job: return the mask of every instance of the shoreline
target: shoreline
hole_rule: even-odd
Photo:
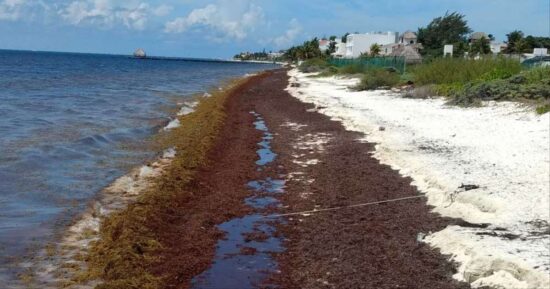
[[[143,192],[151,188],[154,184],[170,165],[177,153],[174,147],[168,147],[158,151],[155,156],[141,165],[130,169],[127,173],[119,177],[98,192],[88,203],[85,210],[74,217],[72,221],[66,227],[58,229],[56,241],[47,244],[35,254],[32,261],[24,262],[23,271],[18,277],[25,287],[30,286],[34,288],[71,288],[71,283],[88,269],[85,258],[92,243],[98,240],[101,222],[112,214],[120,211],[136,201]],[[173,119],[166,121],[152,138],[167,137],[160,134],[169,134],[171,130],[179,127],[179,118],[193,112],[201,98],[209,97],[209,92],[202,95],[191,96],[189,100],[177,104],[178,108]],[[96,280],[91,280],[83,284],[78,284],[79,288],[92,288],[100,283]]]
[[[156,147],[163,147],[155,158],[143,165],[133,168],[126,174],[116,179],[110,184],[99,192],[95,198],[89,201],[86,209],[75,217],[73,222],[61,231],[59,241],[47,244],[45,248],[39,250],[31,261],[22,263],[22,271],[19,275],[19,280],[22,288],[93,288],[102,282],[95,278],[90,278],[87,257],[90,252],[90,248],[99,240],[101,235],[100,224],[114,214],[118,214],[136,202],[142,194],[156,185],[170,167],[178,152],[173,146],[155,144]],[[202,100],[221,94],[232,94],[232,90],[242,85],[258,74],[248,74],[236,80],[222,82],[223,86],[196,96],[187,101],[179,103],[177,111],[172,119],[167,121],[155,136],[157,142],[170,143],[169,138],[174,137],[173,131],[178,129],[181,125],[180,119],[193,113]]]
[[[419,179],[411,161],[396,163],[395,158],[404,152],[390,145],[400,127],[382,118],[359,120],[352,118],[376,112],[376,103],[355,112],[356,104],[344,101],[361,100],[401,101],[389,91],[351,92],[346,89],[354,79],[308,78],[291,70],[279,69],[248,76],[227,87],[204,95],[198,104],[192,101],[182,104],[175,117],[162,130],[163,155],[155,162],[134,169],[105,188],[106,200],[117,200],[103,209],[103,213],[115,212],[102,221],[102,230],[97,232],[102,214],[99,208],[71,227],[64,248],[72,258],[59,266],[64,272],[49,270],[48,279],[65,275],[66,288],[92,288],[99,284],[104,288],[200,288],[209,284],[225,284],[223,280],[239,274],[263,279],[255,286],[279,286],[283,288],[360,288],[366,286],[377,288],[466,288],[482,286],[502,286],[509,288],[544,282],[541,277],[513,259],[473,259],[463,251],[459,228],[470,231],[479,238],[470,245],[515,233],[510,227],[496,228],[487,215],[482,219],[455,213],[462,210],[441,206],[449,195],[438,196],[444,188],[434,191],[434,179]],[[256,229],[245,233],[227,225],[250,216],[286,213],[285,222],[271,224],[275,229],[268,229],[272,237],[283,240],[281,250],[269,249],[269,236]],[[220,260],[258,258],[262,254],[273,256],[276,262],[269,270],[232,273],[214,266]],[[397,198],[407,199],[399,202],[316,213],[294,214],[298,212],[348,206]],[[243,238],[230,253],[215,248],[230,235],[230,241]],[[437,157],[445,151],[440,143],[432,143],[429,151]],[[273,163],[260,168],[262,153],[266,153]],[[268,183],[279,178],[282,182],[272,185],[277,194],[269,195]],[[421,106],[438,100],[404,100]],[[421,156],[427,149],[408,151],[413,156]],[[464,203],[462,192],[451,204]],[[216,280],[202,285],[196,278]],[[53,281],[50,287],[40,284],[39,288],[57,288]],[[258,206],[257,202],[268,202],[266,207]],[[443,154],[451,162],[453,154]],[[89,248],[87,252],[78,252],[78,248]],[[428,196],[424,198],[408,199],[412,196]],[[477,191],[478,187],[463,192]]]

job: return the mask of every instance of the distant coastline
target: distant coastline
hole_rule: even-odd
[[[227,63],[256,63],[273,64],[282,65],[285,64],[281,62],[265,61],[243,61],[231,59],[211,58],[180,57],[170,56],[148,56],[144,58],[140,58],[132,56],[132,54],[115,54],[101,53],[75,52],[53,51],[29,50],[5,49],[0,49],[0,52],[7,53],[37,53],[60,54],[85,55],[98,56],[125,57],[138,60],[154,60],[177,61],[202,62]]]

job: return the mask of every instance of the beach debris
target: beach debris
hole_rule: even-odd
[[[463,191],[467,191],[471,190],[478,189],[480,186],[473,184],[460,184],[462,185],[457,188],[459,189],[463,189]]]
[[[419,243],[423,242],[423,241],[426,236],[426,234],[421,232],[417,234],[416,241]]]

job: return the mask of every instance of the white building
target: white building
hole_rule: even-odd
[[[503,43],[498,43],[492,42],[488,45],[490,45],[490,49],[493,54],[497,54],[503,52],[503,51],[507,46],[507,45]]]
[[[320,39],[319,42],[319,49],[323,52],[329,49],[330,45],[330,41],[326,39]]]
[[[383,56],[390,56],[400,45],[400,43],[390,43],[392,44],[381,45],[380,48],[380,55]]]
[[[344,43],[339,39],[335,39],[335,52],[333,53],[332,54],[333,57],[340,58],[345,57],[346,53],[346,43]]]
[[[345,58],[355,58],[359,57],[363,53],[370,53],[370,48],[373,44],[377,44],[381,46],[398,42],[398,33],[390,31],[386,33],[377,33],[355,34],[351,34],[347,36],[346,51]]]
[[[535,57],[540,56],[548,56],[548,49],[546,48],[534,48],[533,54]]]

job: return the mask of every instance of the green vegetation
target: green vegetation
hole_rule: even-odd
[[[457,56],[462,56],[467,48],[466,41],[467,35],[473,31],[468,26],[464,15],[454,12],[450,14],[446,13],[444,16],[435,18],[426,26],[428,27],[419,28],[417,34],[419,42],[423,44],[424,48],[421,53],[429,58],[443,55],[443,47],[447,44],[453,44],[455,48],[454,55]]]
[[[268,53],[264,50],[260,52],[242,52],[233,56],[234,61],[235,60],[248,61],[254,60],[252,61],[278,61],[282,60],[280,56],[277,55],[282,55],[282,53],[280,52],[275,54],[271,51]]]
[[[212,97],[202,99],[195,112],[181,117],[181,126],[173,130],[161,140],[163,147],[175,146],[179,152],[170,164],[166,169],[164,174],[156,180],[153,186],[138,197],[137,201],[121,211],[112,214],[103,221],[99,240],[92,244],[86,260],[89,268],[88,272],[76,278],[76,282],[100,278],[105,282],[95,287],[99,289],[130,288],[138,288],[151,289],[162,288],[163,277],[153,273],[155,267],[163,262],[159,256],[163,256],[163,242],[158,231],[170,226],[168,219],[162,217],[173,210],[175,204],[191,197],[194,193],[189,190],[189,186],[198,168],[207,163],[207,152],[212,147],[225,118],[224,109],[225,102],[229,94],[241,83],[237,82],[229,90],[212,92]]]
[[[380,69],[374,69],[366,72],[362,78],[360,83],[354,89],[361,90],[371,90],[384,87],[388,88],[392,87],[396,85],[400,82],[400,77],[396,72]]]
[[[353,89],[360,90],[370,90],[382,88],[388,88],[411,83],[416,85],[415,89],[406,93],[405,97],[424,98],[438,96],[448,97],[450,104],[465,106],[479,105],[483,101],[493,100],[497,101],[506,100],[523,101],[537,105],[537,112],[542,113],[547,112],[550,95],[550,67],[542,67],[527,69],[516,60],[504,57],[475,59],[465,58],[437,58],[430,62],[410,67],[406,74],[400,74],[390,69],[370,68],[360,62],[355,62],[339,67],[333,66],[325,59],[317,58],[304,61],[299,69],[304,72],[318,72],[318,77],[323,77],[335,75],[360,75],[362,81]]]
[[[539,114],[542,114],[550,112],[550,104],[544,104],[546,105],[539,106],[536,108],[536,112]]]
[[[476,60],[468,59],[441,58],[428,63],[417,66],[412,71],[414,82],[421,87],[427,86],[409,95],[410,97],[447,96],[452,99],[448,103],[464,106],[477,105],[486,100],[522,100],[539,102],[546,102],[550,97],[550,68],[536,68],[529,70],[524,70],[518,61],[505,58],[485,58]]]
[[[473,55],[486,55],[492,53],[490,46],[490,39],[483,37],[480,38],[480,39],[472,41],[472,42],[469,49],[469,53]]]
[[[366,64],[362,62],[351,62],[348,64],[339,67],[332,64],[325,59],[321,58],[316,58],[303,61],[299,67],[298,67],[301,72],[310,73],[318,72],[317,77],[326,77],[336,75],[378,75],[371,71],[381,71],[385,70],[394,74],[398,77],[400,76],[389,67],[380,67]]]
[[[530,70],[526,70],[511,77],[494,79],[480,82],[471,82],[464,85],[463,89],[457,90],[450,94],[451,98],[450,103],[458,105],[466,106],[479,104],[481,101],[494,100],[520,100],[538,103],[544,105],[538,107],[536,112],[543,113],[547,109],[550,98],[550,67],[544,68],[537,68]]]
[[[381,46],[375,43],[370,46],[370,56],[375,57],[379,55],[381,51]]]
[[[472,59],[456,58],[438,58],[431,62],[419,65],[411,69],[414,76],[414,82],[419,85],[434,84],[443,84],[447,85],[464,84],[468,82],[477,80],[481,81],[485,80],[502,79],[509,77],[520,72],[522,68],[519,61],[505,58],[485,58],[476,60]]]
[[[358,74],[362,74],[367,72],[367,68],[363,65],[359,63],[353,63],[337,68],[338,74],[351,74],[349,75]]]
[[[421,53],[425,58],[430,59],[438,57],[443,55],[443,46],[451,43],[454,47],[453,56],[458,57],[463,56],[467,51],[471,56],[491,54],[489,43],[495,38],[490,34],[485,37],[473,40],[469,44],[467,38],[468,34],[472,32],[465,19],[465,15],[454,12],[452,13],[446,13],[444,16],[435,18],[425,27],[419,28],[417,33],[419,42],[423,44],[424,48]],[[525,37],[522,31],[516,30],[507,34],[507,47],[504,52],[507,54],[532,53],[534,48],[546,48],[550,49],[550,37],[538,37],[529,35]]]
[[[326,54],[322,53],[319,47],[319,41],[317,37],[309,41],[305,41],[302,45],[292,47],[287,50],[283,57],[292,62],[302,60],[307,60],[317,58],[322,58],[326,57]]]
[[[531,53],[534,48],[546,48],[550,49],[550,37],[537,37],[529,35],[530,36],[524,37],[523,31],[515,30],[506,35],[507,37],[507,46],[504,52],[509,54],[520,53]]]
[[[315,72],[322,72],[328,68],[330,67],[330,65],[325,59],[319,58],[314,58],[303,61],[302,63],[299,67],[300,71],[308,73]]]
[[[366,90],[410,84],[415,84],[415,89],[407,92],[406,97],[414,97],[423,98],[435,96],[449,97],[449,103],[464,106],[476,105],[485,100],[506,100],[523,101],[538,106],[537,112],[542,113],[548,111],[550,95],[550,68],[529,68],[520,64],[519,60],[501,55],[494,57],[486,56],[492,54],[490,43],[494,38],[491,34],[477,33],[472,34],[464,15],[454,12],[433,19],[426,27],[418,28],[418,42],[424,46],[420,51],[424,58],[424,63],[406,67],[406,71],[397,61],[375,56],[380,54],[381,47],[374,43],[370,48],[370,53],[362,53],[359,59],[332,59],[319,51],[317,39],[306,41],[303,45],[291,48],[288,59],[295,60],[305,60],[298,68],[304,72],[318,72],[317,77],[337,75],[359,75],[362,81],[354,89]],[[522,31],[513,31],[507,35],[507,48],[503,53],[521,53],[532,52],[534,47],[543,47],[550,48],[550,38],[529,36],[525,37]],[[443,46],[450,43],[454,46],[453,57],[443,57]],[[398,69],[401,74],[391,71],[391,67]],[[349,32],[341,38],[344,43]],[[466,58],[466,52],[472,57]],[[332,35],[331,40],[336,39]]]

